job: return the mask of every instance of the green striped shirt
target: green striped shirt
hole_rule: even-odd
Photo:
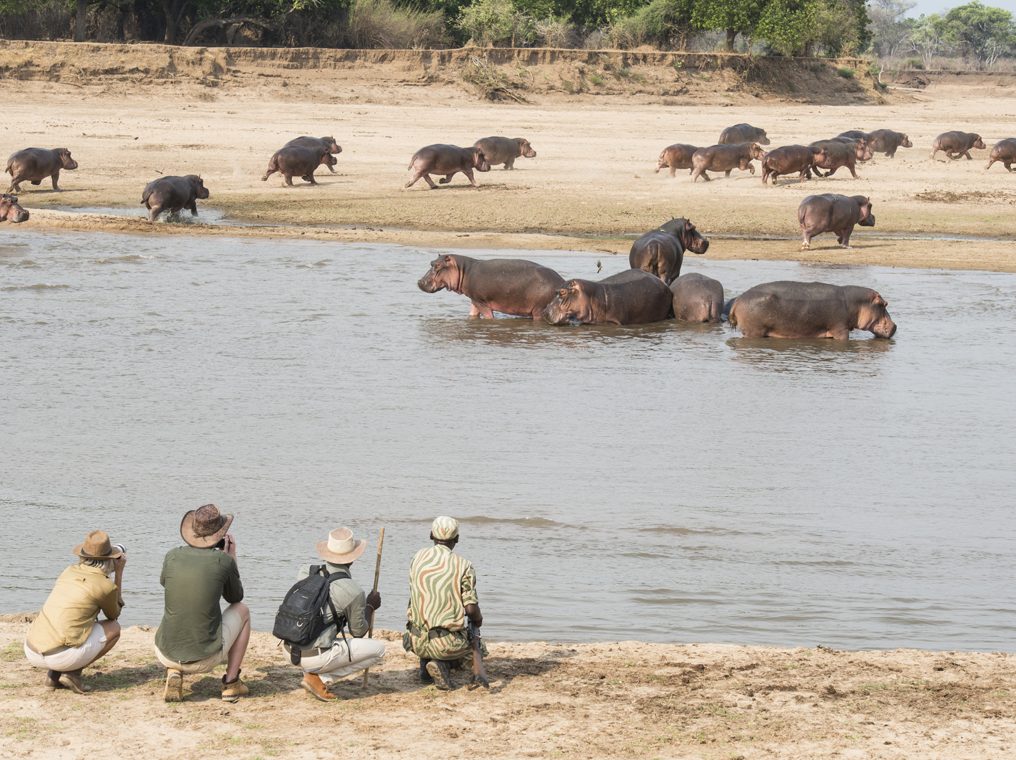
[[[475,572],[470,562],[443,545],[437,544],[431,547],[418,551],[411,562],[410,573],[410,600],[407,614],[410,622],[426,629],[443,628],[450,630],[463,630],[465,626],[465,605],[478,603]]]

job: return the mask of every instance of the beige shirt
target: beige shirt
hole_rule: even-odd
[[[65,569],[58,578],[52,591],[30,629],[26,641],[30,648],[40,654],[48,654],[66,647],[76,647],[82,645],[87,639],[97,618],[99,610],[103,611],[108,619],[115,620],[120,614],[119,592],[114,582],[104,574],[100,568],[77,564]]]

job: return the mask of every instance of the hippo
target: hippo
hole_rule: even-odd
[[[20,223],[29,219],[29,212],[20,206],[17,196],[4,193],[0,198],[0,222],[8,221],[12,223]]]
[[[835,232],[840,245],[845,248],[850,248],[849,240],[855,225],[874,226],[875,220],[870,199],[864,196],[848,196],[836,194],[808,195],[803,199],[798,210],[798,216],[803,238],[802,249],[808,249],[812,238],[825,232]]]
[[[629,269],[597,282],[579,279],[570,280],[561,286],[543,312],[543,317],[547,322],[558,325],[576,321],[583,324],[613,324],[622,325],[651,323],[665,320],[671,316],[673,296],[669,288],[659,278],[637,269]]]
[[[73,159],[69,150],[65,148],[48,149],[34,148],[27,148],[14,153],[9,157],[5,171],[13,177],[7,193],[22,192],[18,184],[26,180],[38,186],[44,178],[51,177],[53,191],[59,191],[58,182],[61,169],[74,170],[78,168],[78,163]]]
[[[696,273],[679,276],[670,286],[674,316],[678,321],[702,323],[713,322],[718,324],[721,320],[724,308],[724,293],[722,284],[715,279]]]
[[[289,141],[282,147],[297,147],[320,148],[327,149],[329,153],[336,155],[342,152],[342,148],[337,143],[334,137],[328,136],[318,138],[307,136],[302,136]],[[335,173],[334,164],[329,164],[328,168],[331,173]]]
[[[462,172],[468,179],[472,187],[478,189],[473,174],[473,169],[483,172],[490,171],[490,165],[482,151],[475,147],[467,148],[446,144],[433,144],[420,149],[412,156],[408,169],[412,170],[412,177],[405,185],[407,189],[423,176],[431,189],[437,188],[429,175],[433,173],[446,175],[438,181],[444,185],[450,182],[455,173]]]
[[[636,240],[631,247],[629,257],[630,267],[655,275],[668,285],[679,276],[685,250],[689,250],[697,254],[705,254],[709,246],[709,241],[698,232],[693,223],[684,218],[676,218],[662,225],[657,229],[646,233]]]
[[[191,211],[192,216],[197,216],[196,199],[206,199],[210,197],[201,177],[196,175],[186,175],[184,176],[165,176],[149,182],[143,190],[141,204],[149,208],[149,219],[152,223],[164,211],[176,213],[185,208]]]
[[[495,311],[508,315],[535,318],[539,317],[546,306],[554,297],[557,289],[564,284],[564,279],[554,270],[533,262],[516,259],[498,259],[480,260],[457,254],[446,254],[431,262],[430,269],[418,282],[418,287],[425,292],[432,293],[445,289],[467,296],[471,301],[470,317],[493,318]]]
[[[750,170],[751,174],[756,173],[752,160],[764,158],[766,154],[758,143],[741,143],[739,144],[717,145],[699,149],[694,152],[692,157],[693,167],[692,173],[693,181],[697,181],[698,177],[703,176],[707,182],[711,179],[705,171],[725,171],[725,176],[729,177],[732,169],[736,167],[742,170]]]
[[[853,141],[863,138],[868,139],[868,133],[860,130],[849,130],[839,134],[835,139],[840,138],[844,138]]]
[[[481,151],[490,166],[504,164],[504,170],[513,170],[515,159],[519,157],[535,158],[537,154],[527,139],[493,136],[477,140],[473,147]]]
[[[867,330],[880,338],[891,338],[897,329],[888,312],[886,300],[873,289],[856,286],[841,286],[817,282],[777,281],[754,286],[736,298],[730,309],[729,318],[730,325],[739,328],[745,337],[754,338],[768,337],[797,339],[820,338],[848,339],[851,329]]]
[[[663,168],[668,167],[670,176],[675,176],[676,169],[687,169],[690,171],[693,167],[692,160],[692,156],[698,147],[686,144],[677,143],[669,146],[662,151],[658,160],[658,165],[655,171],[657,173]]]
[[[717,144],[757,143],[761,145],[769,145],[770,141],[766,134],[765,130],[745,123],[741,123],[727,128],[722,131]]]
[[[826,149],[822,147],[797,145],[778,147],[768,152],[761,162],[762,170],[762,180],[764,185],[770,177],[774,186],[780,174],[786,174],[799,173],[800,182],[811,178],[811,169],[827,159]]]
[[[933,142],[931,156],[933,160],[939,151],[945,152],[948,158],[955,160],[964,155],[968,160],[972,160],[969,152],[972,148],[981,149],[986,148],[980,135],[973,133],[968,133],[957,131],[950,131],[939,135]]]
[[[1001,140],[992,148],[986,169],[990,169],[991,165],[996,162],[1001,162],[1007,171],[1012,172],[1013,170],[1011,165],[1016,162],[1016,138],[1007,138]]]
[[[872,153],[865,139],[849,140],[834,139],[812,142],[810,147],[824,148],[826,152],[826,158],[816,164],[815,173],[826,177],[832,176],[840,167],[847,166],[854,178],[858,178],[855,167],[858,160],[865,161],[872,159]],[[823,175],[819,168],[829,170]]]
[[[872,152],[884,153],[887,157],[894,158],[896,152],[900,147],[907,148],[913,147],[908,135],[888,129],[878,129],[867,134],[867,142]]]
[[[307,147],[293,146],[282,148],[275,152],[271,158],[265,173],[262,177],[262,181],[267,181],[272,174],[277,172],[283,175],[286,186],[293,186],[292,177],[299,176],[309,184],[317,185],[313,175],[316,168],[321,165],[332,167],[338,162],[326,147]]]

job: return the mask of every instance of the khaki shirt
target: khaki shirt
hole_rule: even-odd
[[[78,647],[86,641],[101,610],[109,620],[115,620],[120,614],[119,592],[114,582],[103,573],[102,569],[77,563],[65,569],[58,578],[52,591],[30,629],[27,638],[28,646],[39,654],[46,654],[68,647]]]

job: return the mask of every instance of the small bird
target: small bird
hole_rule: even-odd
[[[596,263],[596,272],[599,273],[602,271],[602,265],[601,261],[598,260]]]

